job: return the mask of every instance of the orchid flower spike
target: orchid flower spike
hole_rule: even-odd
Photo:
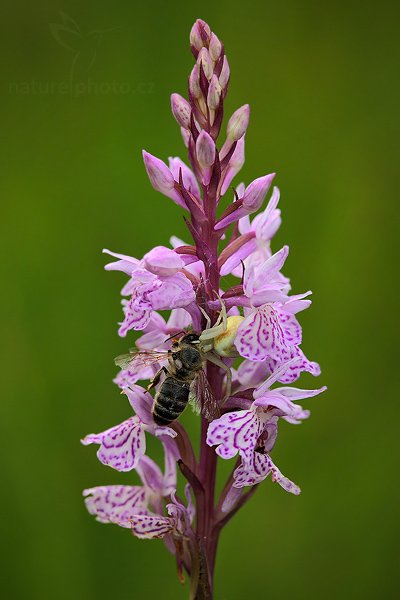
[[[191,597],[212,599],[217,542],[223,527],[255,492],[259,484],[268,479],[293,496],[300,495],[300,487],[282,473],[276,463],[275,448],[279,444],[278,426],[301,423],[310,416],[308,402],[327,388],[305,389],[290,386],[305,372],[317,377],[321,371],[319,364],[308,359],[302,349],[303,333],[298,314],[311,306],[310,291],[294,295],[285,269],[290,247],[273,248],[274,236],[281,224],[280,195],[272,168],[246,185],[234,181],[245,161],[245,138],[250,116],[249,104],[242,105],[228,119],[225,136],[221,134],[225,101],[230,81],[230,69],[223,42],[204,20],[197,19],[190,32],[190,48],[194,57],[186,95],[171,94],[171,112],[181,131],[187,157],[170,156],[167,163],[143,149],[144,166],[152,188],[173,201],[175,210],[183,211],[187,232],[184,240],[171,234],[170,244],[148,248],[141,258],[104,249],[113,258],[104,269],[119,272],[126,278],[121,290],[122,317],[118,327],[119,336],[130,339],[125,352],[114,360],[120,370],[113,379],[118,388],[122,422],[82,438],[82,445],[96,447],[98,461],[125,476],[125,484],[102,485],[86,488],[83,493],[87,510],[98,522],[115,524],[141,539],[160,539],[174,556],[180,581],[189,575]],[[215,486],[218,464],[231,460],[231,472],[217,499]],[[196,422],[199,426],[200,453],[195,452],[192,432]],[[164,457],[160,465],[149,455],[157,443]],[[149,221],[160,216],[151,209],[152,190],[148,188]],[[184,489],[177,489],[178,470],[186,482]],[[194,422],[188,431],[184,425],[186,419]],[[307,403],[304,408],[297,403],[302,399]],[[220,211],[221,197],[226,208]]]

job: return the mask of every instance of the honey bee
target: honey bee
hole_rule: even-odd
[[[166,352],[139,352],[122,355],[115,359],[115,364],[124,369],[157,363],[167,360],[167,365],[162,366],[153,378],[147,390],[149,390],[161,383],[155,395],[152,408],[152,415],[156,424],[160,426],[167,426],[177,419],[190,402],[210,421],[219,415],[219,406],[207,379],[204,369],[204,364],[207,360],[215,364],[225,371],[227,377],[225,398],[230,395],[231,383],[231,370],[219,357],[233,357],[237,354],[233,344],[237,329],[243,317],[227,317],[223,302],[222,309],[217,321],[213,327],[207,314],[204,311],[208,327],[199,335],[193,332],[184,333],[179,339],[174,339],[170,350]]]

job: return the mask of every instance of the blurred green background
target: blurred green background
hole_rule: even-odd
[[[169,111],[169,93],[182,92],[193,60],[187,46],[190,27],[197,16],[206,19],[224,42],[232,71],[227,113],[248,101],[252,110],[243,180],[247,181],[275,170],[281,192],[282,226],[273,247],[288,243],[292,249],[286,268],[295,292],[314,289],[314,307],[302,315],[305,353],[322,364],[321,381],[304,376],[301,386],[328,385],[329,392],[306,403],[313,410],[311,419],[298,428],[284,423],[273,455],[284,473],[302,486],[302,495],[296,499],[268,481],[223,533],[217,564],[216,599],[229,600],[248,598],[282,599],[391,598],[396,595],[395,575],[399,569],[398,528],[398,413],[395,320],[399,286],[396,279],[395,238],[398,199],[397,150],[399,135],[398,22],[400,14],[398,2],[236,1],[152,2],[4,1],[2,9],[2,173],[1,234],[3,275],[2,309],[1,492],[2,588],[4,599],[88,599],[160,597],[170,600],[188,597],[174,576],[174,563],[160,542],[140,542],[121,529],[96,523],[85,511],[80,490],[97,484],[137,482],[134,474],[118,474],[98,463],[94,448],[83,448],[78,441],[84,434],[105,429],[130,415],[129,407],[112,382],[115,371],[112,358],[133,344],[117,337],[116,323],[121,317],[119,298],[123,275],[103,272],[102,247],[140,257],[155,244],[167,244],[171,233],[187,239],[180,208],[151,189],[141,161],[142,147],[163,158],[185,154],[179,131]],[[62,12],[77,23],[81,34],[59,32]]]

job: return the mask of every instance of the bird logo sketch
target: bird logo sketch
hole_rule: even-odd
[[[97,56],[98,49],[103,39],[104,34],[114,31],[119,27],[115,27],[108,29],[98,29],[87,32],[82,31],[77,22],[65,13],[61,12],[60,14],[62,21],[61,23],[50,23],[49,25],[52,35],[59,45],[66,49],[73,54],[73,58],[70,70],[70,81],[82,77],[86,77],[92,68]]]

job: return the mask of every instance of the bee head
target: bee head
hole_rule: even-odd
[[[188,344],[192,344],[195,345],[200,343],[199,337],[200,336],[194,333],[187,333],[180,339],[180,343]]]

